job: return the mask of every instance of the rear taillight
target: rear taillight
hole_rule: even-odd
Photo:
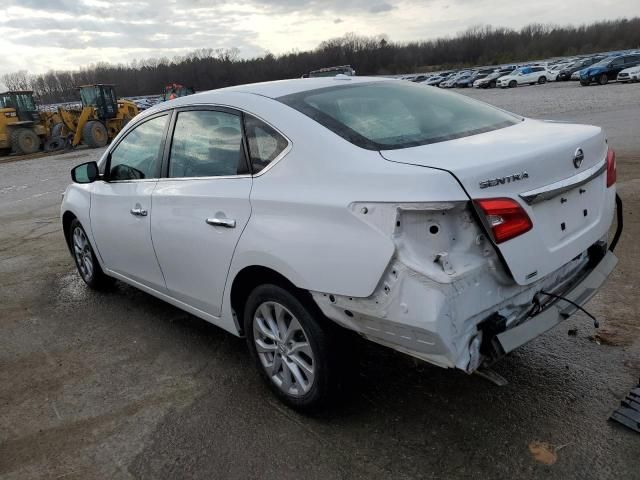
[[[607,155],[607,188],[611,186],[616,183],[617,176],[616,161],[615,153],[613,149],[609,148]]]
[[[532,229],[532,223],[529,217],[519,203],[512,199],[508,198],[493,198],[491,199],[485,199],[475,200],[476,204],[484,215],[488,226],[490,229],[496,244],[501,243],[520,235]]]

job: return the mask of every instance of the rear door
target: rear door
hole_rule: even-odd
[[[252,182],[246,160],[241,113],[228,108],[179,109],[174,116],[172,141],[165,157],[164,178],[159,180],[152,197],[154,213],[151,224],[153,243],[171,296],[205,313],[216,317],[220,316],[222,299],[229,266],[237,243],[251,213],[249,198]]]

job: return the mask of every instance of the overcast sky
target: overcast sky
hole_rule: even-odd
[[[134,59],[181,55],[198,48],[238,48],[242,57],[250,57],[269,51],[276,54],[294,50],[303,50],[315,47],[323,40],[352,32],[365,35],[387,34],[390,40],[399,41],[435,38],[455,34],[471,26],[485,24],[518,28],[533,22],[564,24],[575,24],[640,15],[640,0],[538,0],[527,2],[508,0],[250,0],[243,1],[167,0],[1,0],[0,31],[0,74],[20,70],[28,70],[33,73],[56,69],[73,69],[99,61],[128,62]]]

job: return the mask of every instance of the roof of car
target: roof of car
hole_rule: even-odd
[[[218,93],[237,92],[256,94],[271,98],[275,98],[304,91],[335,86],[362,83],[366,83],[374,81],[392,81],[393,79],[382,77],[361,77],[341,75],[334,77],[327,77],[296,79],[285,80],[257,83],[234,86],[199,93],[190,97],[193,100],[205,100],[205,97],[214,96]]]

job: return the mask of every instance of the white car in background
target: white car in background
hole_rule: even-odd
[[[528,66],[519,68],[509,75],[502,77],[498,79],[498,86],[502,88],[513,88],[522,85],[529,84],[527,85],[543,84],[547,82],[551,75],[544,66]]]
[[[100,288],[114,277],[245,339],[256,365],[271,388],[288,405],[302,409],[318,406],[338,389],[347,361],[342,341],[346,330],[436,365],[470,373],[493,362],[565,320],[596,293],[618,261],[612,252],[620,233],[621,226],[610,243],[607,236],[617,207],[615,158],[600,127],[526,119],[460,95],[393,79],[339,76],[252,84],[199,93],[154,106],[135,117],[117,136],[99,161],[76,166],[61,205],[63,231],[80,276],[89,287]]]
[[[617,81],[622,83],[633,82],[631,83],[640,81],[640,66],[636,66],[625,69],[618,73],[617,77]]]

